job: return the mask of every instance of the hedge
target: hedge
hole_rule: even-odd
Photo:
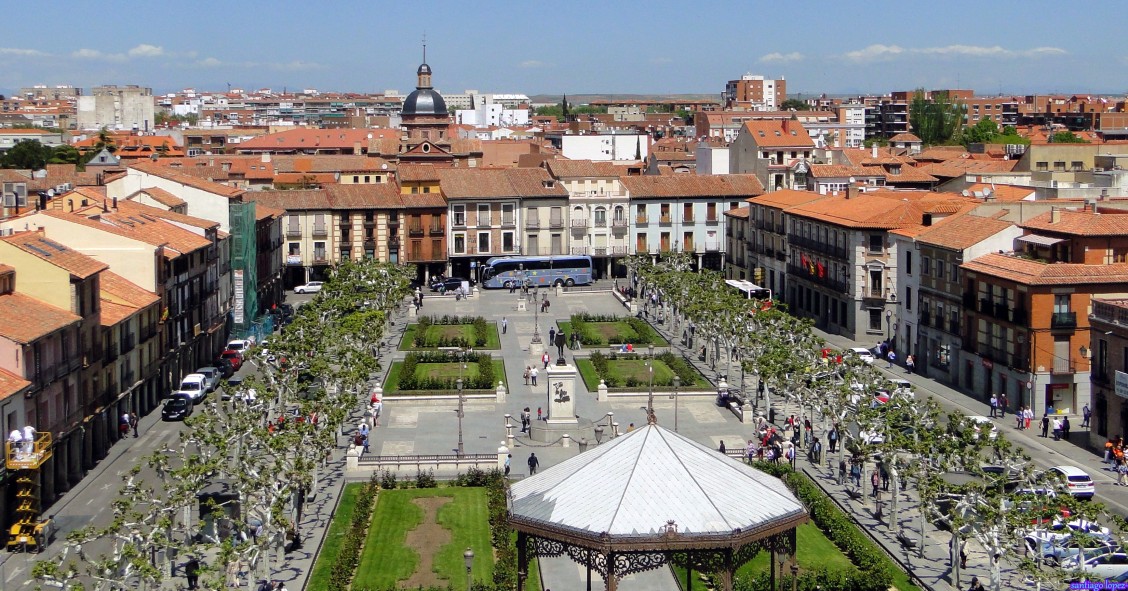
[[[441,351],[409,352],[403,360],[399,376],[398,386],[399,390],[452,390],[457,387],[456,378],[433,378],[416,376],[418,363],[461,363],[462,361],[458,354]],[[492,355],[484,353],[478,353],[467,356],[466,362],[477,364],[478,371],[476,376],[463,376],[463,385],[465,389],[491,390],[495,388],[498,380],[495,374]]]
[[[342,546],[331,568],[332,576],[327,587],[327,591],[348,591],[359,562],[360,555],[369,525],[379,487],[375,474],[372,479],[365,484],[357,499],[356,507]]]

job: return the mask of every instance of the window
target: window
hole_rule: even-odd
[[[905,269],[906,275],[911,276],[912,274],[912,269],[913,255],[912,251],[906,251],[905,256]]]
[[[606,217],[606,209],[602,207],[597,207],[594,211],[594,219],[596,227],[605,227],[607,222]]]
[[[935,266],[935,277],[942,280],[944,277],[944,271],[946,263],[941,260],[937,260]]]
[[[636,253],[647,253],[649,252],[647,244],[647,235],[644,233],[637,233],[636,238]]]
[[[454,243],[453,248],[455,254],[465,254],[466,248],[465,235],[460,233],[454,235]]]
[[[907,310],[912,311],[912,287],[906,287],[905,297],[904,301]]]
[[[477,204],[477,211],[476,224],[478,228],[484,227],[489,227],[491,224],[491,216],[489,204]]]
[[[319,241],[314,243],[314,261],[323,261],[327,260],[326,252],[325,247],[325,242]]]
[[[693,207],[691,203],[683,204],[683,223],[694,223]]]
[[[515,213],[514,204],[502,204],[502,225],[506,225],[510,226],[515,225]]]
[[[477,249],[478,253],[486,253],[490,252],[490,232],[479,232],[477,235]]]
[[[503,244],[502,248],[504,252],[512,252],[515,250],[514,233],[512,232],[502,232],[502,238]]]
[[[1065,161],[1056,161],[1053,163],[1054,171],[1057,172],[1065,172]]]
[[[365,175],[364,177],[364,181],[365,183],[369,183],[371,182],[371,178],[370,175]]]
[[[452,205],[453,225],[457,227],[462,227],[466,225],[465,205]]]
[[[869,295],[872,297],[881,297],[883,289],[882,280],[882,271],[879,269],[869,269]]]
[[[1083,171],[1083,162],[1079,161],[1071,161],[1070,171]]]
[[[301,252],[300,243],[296,242],[292,242],[288,244],[288,254],[291,256],[300,256]]]
[[[869,234],[869,244],[868,248],[870,253],[881,253],[883,250],[884,242],[882,234]]]
[[[921,261],[921,271],[922,275],[927,275],[931,273],[931,261],[930,257],[922,256]]]
[[[563,243],[562,234],[557,233],[553,233],[550,237],[551,243],[551,254],[556,255],[563,254]]]
[[[869,309],[868,314],[869,318],[868,329],[872,331],[880,331],[882,328],[881,309]]]
[[[1054,313],[1068,313],[1070,310],[1070,294],[1056,294],[1054,297]]]
[[[1036,171],[1038,171],[1043,172],[1048,171],[1048,163],[1044,161],[1041,161],[1036,163]]]

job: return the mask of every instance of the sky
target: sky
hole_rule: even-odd
[[[953,0],[925,3],[912,0],[847,2],[586,1],[418,0],[411,2],[370,0],[270,1],[240,0],[175,3],[62,0],[58,2],[6,2],[0,39],[0,94],[35,84],[90,86],[133,83],[164,93],[187,88],[206,90],[282,88],[370,92],[413,90],[424,37],[435,88],[453,94],[472,88],[481,92],[539,94],[720,94],[726,82],[747,73],[787,79],[788,95],[883,93],[920,87],[974,89],[977,94],[1084,93],[1128,93],[1128,46],[1123,43],[1128,17],[1122,3],[1100,0],[1085,3],[1082,11],[1039,0],[1018,3]]]

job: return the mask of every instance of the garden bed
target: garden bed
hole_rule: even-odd
[[[435,352],[410,352],[403,360],[392,363],[383,385],[384,396],[418,396],[457,391],[457,381],[461,373],[464,392],[494,394],[499,381],[506,382],[504,362],[484,353],[470,355],[466,361],[466,369],[460,369],[461,361],[457,353]]]
[[[610,390],[625,390],[646,391],[650,386],[649,358],[639,354],[615,354],[607,355],[595,350],[589,358],[576,358],[576,365],[588,391],[593,392],[597,391],[601,378]],[[653,362],[653,386],[667,389],[672,388],[674,375],[681,377],[681,388],[685,390],[712,388],[709,382],[686,361],[670,352],[655,355]]]
[[[439,316],[421,316],[416,323],[409,324],[404,333],[398,348],[402,351],[432,350],[449,347],[465,349],[469,348],[491,350],[500,349],[500,340],[496,322],[486,320],[481,317]]]
[[[576,314],[571,316],[570,320],[557,322],[560,329],[569,335],[575,331],[579,333],[582,345],[591,347],[604,346],[612,344],[654,345],[660,347],[669,346],[668,342],[644,320],[633,317],[622,317],[607,315]]]

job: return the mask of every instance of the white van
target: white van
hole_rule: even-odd
[[[180,395],[184,395],[190,397],[193,403],[197,403],[204,399],[207,392],[207,378],[204,374],[193,373],[184,377],[178,389],[173,394],[173,396]]]

